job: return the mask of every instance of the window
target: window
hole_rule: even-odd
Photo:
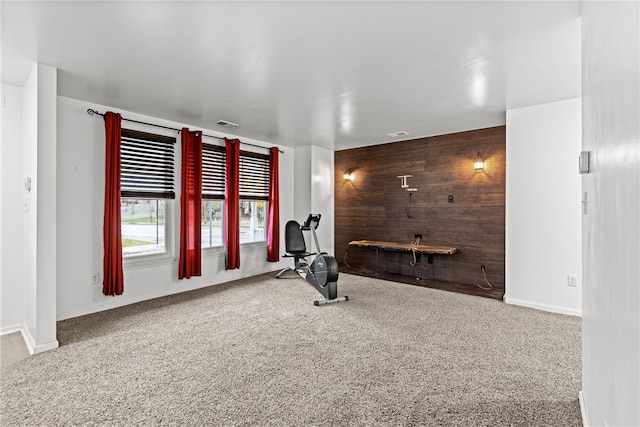
[[[240,243],[261,242],[266,241],[266,216],[268,212],[267,207],[267,201],[255,200],[246,200],[240,199]]]
[[[203,248],[220,246],[224,245],[222,228],[223,218],[223,200],[207,200],[203,198],[202,203],[202,236],[201,243]]]
[[[175,198],[174,184],[175,180],[174,155],[176,138],[126,129],[122,129],[121,144],[121,230],[124,257],[163,253],[167,253],[167,214],[170,210],[168,203]],[[268,213],[269,173],[269,155],[241,151],[240,159],[240,243],[266,242],[266,217]],[[224,147],[203,143],[202,158],[202,248],[223,246],[223,213],[225,185],[225,152]]]
[[[121,225],[123,256],[128,256],[161,253],[166,252],[165,241],[166,216],[164,199],[149,199],[121,198]]]
[[[240,243],[261,242],[266,241],[266,221],[269,185],[269,156],[257,153],[241,152],[240,159]],[[225,148],[203,143],[202,194],[202,248],[223,246],[223,235],[222,213],[225,188]]]
[[[242,243],[266,241],[266,217],[268,213],[267,207],[269,192],[269,156],[261,154],[248,152],[240,152],[240,242]]]
[[[163,253],[167,253],[166,238],[166,202],[175,198],[174,183],[174,152],[175,138],[125,129],[122,129],[121,148],[121,232],[124,257],[130,256]]]
[[[223,221],[223,203],[225,191],[225,149],[221,147],[203,143],[202,154],[202,232],[202,248],[223,246],[224,242],[222,225]]]

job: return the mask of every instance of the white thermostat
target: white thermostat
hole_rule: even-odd
[[[583,151],[580,153],[579,160],[579,173],[582,174],[586,174],[590,172],[590,152],[588,151]]]

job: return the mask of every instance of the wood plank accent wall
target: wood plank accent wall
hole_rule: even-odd
[[[362,239],[410,243],[418,232],[423,235],[422,244],[458,247],[459,253],[449,256],[434,255],[432,264],[425,258],[413,268],[410,264],[411,254],[379,251],[379,271],[411,276],[424,271],[424,278],[471,285],[484,284],[481,266],[485,266],[488,279],[496,288],[505,290],[505,230],[506,126],[489,128],[339,151],[335,151],[335,257],[344,266],[344,254],[349,249],[348,262],[354,269],[376,273],[376,250],[348,246],[349,241]],[[485,161],[484,172],[475,172],[472,167],[478,152]],[[418,189],[411,194],[401,187],[401,180],[396,176],[412,174],[408,181],[409,187]],[[354,173],[354,180],[350,182],[343,179],[345,171]],[[449,196],[453,196],[453,203],[449,203]]]

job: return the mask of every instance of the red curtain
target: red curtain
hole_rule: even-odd
[[[280,239],[279,234],[279,222],[280,224],[279,212],[279,151],[277,147],[270,148],[270,160],[269,173],[270,181],[268,205],[267,232],[267,262],[279,262],[279,243]]]
[[[202,131],[190,132],[187,128],[183,128],[181,134],[182,152],[180,211],[180,248],[178,272],[179,279],[201,276],[201,219],[202,197]]]
[[[225,245],[227,250],[225,267],[227,270],[240,268],[240,252],[239,195],[240,145],[240,141],[236,139],[232,140],[225,138],[226,156],[226,171],[225,188],[224,211],[224,235]]]
[[[124,281],[122,255],[121,220],[121,190],[120,186],[121,174],[120,146],[121,142],[121,114],[106,111],[104,115],[106,140],[104,212],[103,233],[104,254],[103,259],[103,294],[113,296],[122,294]]]

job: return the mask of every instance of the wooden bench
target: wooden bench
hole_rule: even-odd
[[[453,247],[402,243],[381,241],[359,240],[356,240],[349,242],[349,246],[372,248],[376,250],[376,274],[378,276],[379,250],[390,251],[410,252],[414,254],[441,255],[451,255],[457,252],[457,248]],[[421,269],[422,271],[420,279],[423,275],[423,263],[421,263]]]

